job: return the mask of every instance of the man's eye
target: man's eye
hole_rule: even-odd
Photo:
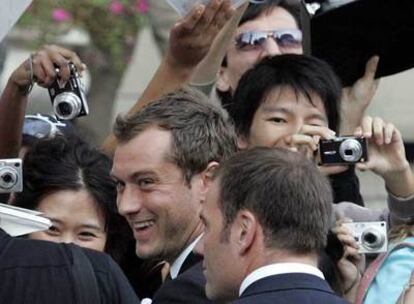
[[[154,180],[150,178],[145,178],[143,179],[139,179],[138,181],[138,185],[141,187],[148,187],[154,184]]]
[[[269,120],[275,123],[279,123],[277,124],[281,123],[285,123],[288,122],[284,119],[279,117],[274,117]]]

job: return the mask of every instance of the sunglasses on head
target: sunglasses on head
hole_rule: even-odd
[[[302,47],[302,32],[298,29],[280,29],[282,30],[260,31],[250,31],[242,33],[236,38],[236,48],[243,51],[247,51],[256,50],[264,47],[267,39],[272,38],[277,44],[281,52],[283,53],[295,50]]]
[[[23,129],[23,135],[31,136],[39,139],[53,137],[58,134],[63,134],[59,128],[60,127],[66,127],[65,123],[52,119],[47,116],[44,116],[40,114],[35,115],[26,115],[25,117]]]

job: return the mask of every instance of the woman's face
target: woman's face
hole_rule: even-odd
[[[74,243],[82,247],[103,251],[105,247],[107,236],[105,230],[105,221],[104,216],[97,203],[91,195],[85,190],[60,190],[45,196],[40,202],[36,210],[41,212],[52,221],[52,226],[47,230],[30,234],[31,239],[43,240],[61,243]]]

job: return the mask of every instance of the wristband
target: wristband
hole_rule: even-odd
[[[26,96],[30,93],[33,88],[35,82],[33,70],[33,54],[30,54],[29,59],[29,73],[30,83],[25,87],[20,89],[20,91],[22,94],[22,95]]]

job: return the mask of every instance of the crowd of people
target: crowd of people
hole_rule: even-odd
[[[365,73],[352,87],[343,88],[333,69],[326,62],[303,53],[299,0],[250,1],[236,10],[229,0],[212,0],[207,4],[198,6],[173,26],[165,56],[143,94],[129,112],[118,115],[111,134],[99,148],[84,140],[75,124],[42,114],[25,116],[28,95],[34,84],[47,88],[70,81],[74,77],[70,64],[81,74],[87,67],[77,54],[63,47],[48,45],[35,52],[12,73],[0,98],[0,159],[23,158],[23,192],[1,194],[4,203],[39,211],[53,223],[49,229],[14,239],[0,228],[0,303],[142,303],[207,303],[414,303],[414,230],[414,176],[406,157],[401,132],[391,123],[364,115],[378,85],[375,73],[379,58],[374,55],[367,63]],[[373,210],[364,206],[356,170],[371,170],[383,180],[388,196],[386,210]],[[333,151],[341,159],[332,165],[322,161],[322,142],[337,143],[349,139],[359,143],[363,157],[349,161],[355,150]],[[364,233],[376,239],[367,248],[364,242]],[[350,227],[369,227],[360,233]]]

